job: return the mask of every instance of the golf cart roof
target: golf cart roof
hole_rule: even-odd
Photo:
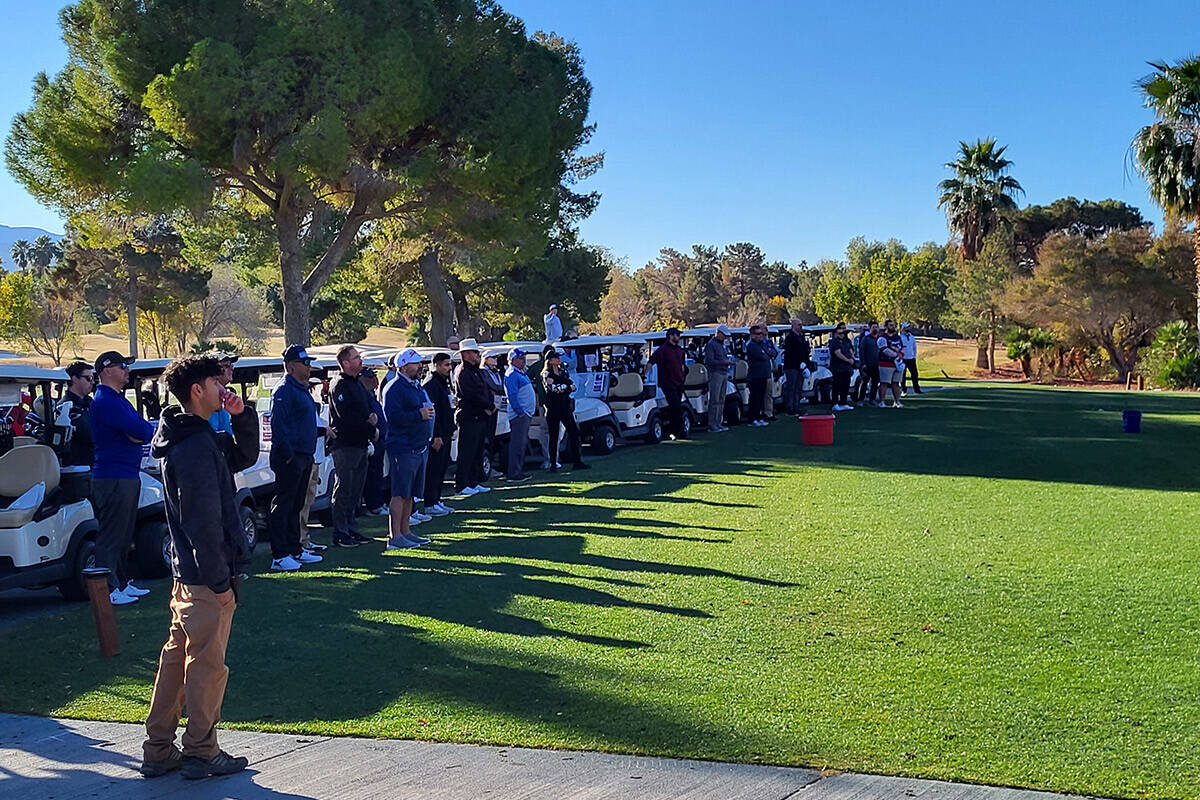
[[[560,349],[566,349],[590,347],[625,346],[644,345],[651,334],[621,334],[623,335],[600,336],[585,336],[570,340],[556,342],[556,347]]]
[[[68,377],[64,369],[47,369],[25,364],[11,363],[0,363],[0,382],[17,383],[39,383],[44,381],[57,382],[66,382]]]
[[[819,325],[806,325],[802,328],[806,333],[818,335],[825,335],[834,331],[838,326],[834,324],[821,324]],[[858,326],[846,326],[850,329],[854,329]]]
[[[239,356],[234,365],[235,376],[240,372],[247,370],[262,370],[283,372],[284,366],[280,356],[261,356]],[[156,376],[164,372],[167,366],[176,359],[170,358],[158,358],[152,359],[137,360],[130,367],[130,374],[134,376]],[[335,365],[336,362],[331,362],[314,356],[313,367],[324,368]]]

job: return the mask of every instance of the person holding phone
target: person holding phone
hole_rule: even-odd
[[[166,644],[162,648],[146,723],[147,736],[140,773],[152,778],[180,768],[184,778],[194,779],[236,773],[248,766],[246,757],[232,757],[220,749],[216,735],[228,674],[225,658],[234,613],[239,563],[249,555],[235,494],[234,474],[257,461],[259,434],[257,413],[247,410],[241,398],[221,385],[222,364],[210,356],[192,356],[172,361],[163,376],[171,394],[180,402],[165,409],[151,445],[151,454],[158,459],[162,477],[172,564],[171,624]],[[216,433],[208,422],[212,414],[222,408],[230,414],[231,433]],[[180,749],[175,746],[176,731],[184,704],[189,718]]]

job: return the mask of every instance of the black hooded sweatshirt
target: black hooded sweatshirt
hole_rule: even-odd
[[[227,590],[240,562],[249,560],[249,552],[235,497],[234,473],[255,464],[259,451],[257,413],[250,407],[232,419],[233,435],[215,432],[206,419],[187,413],[177,404],[164,410],[151,446],[151,454],[158,459],[163,481],[168,527],[171,535],[172,571],[175,580],[186,585],[205,585],[218,594]]]

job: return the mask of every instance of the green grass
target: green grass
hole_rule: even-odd
[[[228,727],[590,749],[798,765],[1022,786],[1109,796],[1195,797],[1200,791],[1200,572],[1194,553],[1200,517],[1194,460],[1200,443],[1200,405],[1194,397],[975,386],[930,394],[898,412],[863,409],[839,417],[835,447],[803,448],[795,420],[679,443],[622,449],[575,482],[568,476],[463,502],[463,512],[424,527],[439,540],[430,550],[381,555],[378,546],[330,553],[321,571],[254,577],[235,620],[224,716]],[[0,652],[0,710],[140,722],[169,616],[161,583],[147,601],[118,612],[125,653],[108,664],[98,661],[87,608],[66,606],[63,615],[5,634]],[[1133,401],[1146,412],[1144,435],[1122,435],[1118,408]]]

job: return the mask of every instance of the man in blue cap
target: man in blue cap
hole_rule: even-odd
[[[322,557],[302,549],[300,533],[300,516],[303,509],[316,448],[317,433],[315,404],[309,390],[312,360],[302,345],[291,345],[283,353],[286,377],[272,392],[270,423],[271,427],[270,467],[275,475],[275,491],[268,517],[268,531],[272,552],[272,570],[297,571],[303,564],[320,562]]]
[[[510,435],[508,449],[508,463],[506,473],[508,480],[513,483],[526,481],[531,478],[524,470],[526,451],[528,443],[531,423],[537,407],[537,397],[531,380],[526,373],[526,352],[516,347],[508,353],[508,367],[504,380],[505,393],[508,401],[508,415],[510,423]]]

